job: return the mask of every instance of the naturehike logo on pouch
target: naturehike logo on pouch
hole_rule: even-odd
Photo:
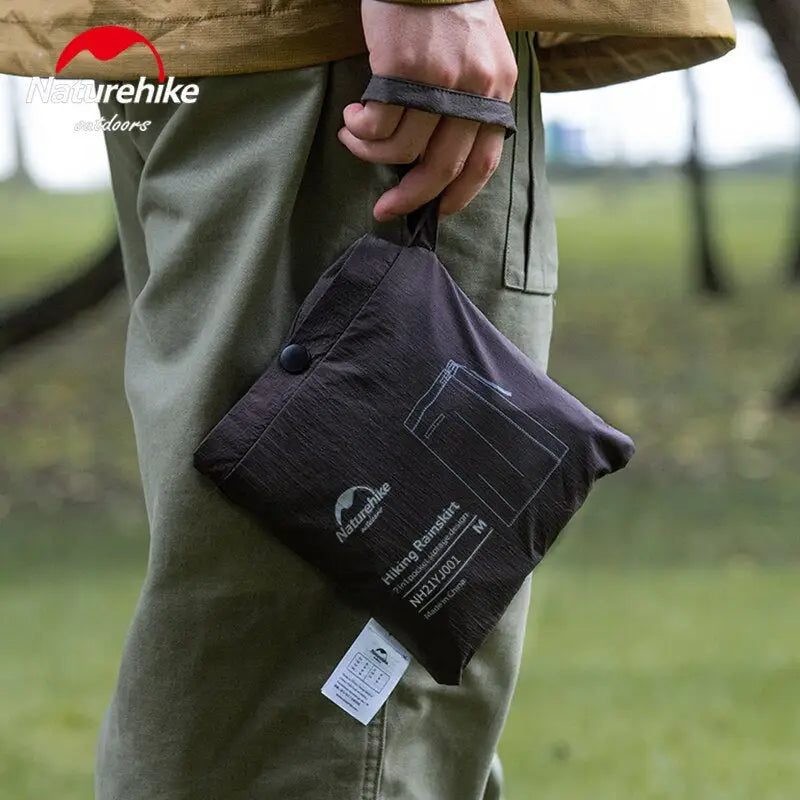
[[[337,501],[334,511],[337,527],[336,535],[339,542],[344,542],[350,535],[358,530],[365,531],[371,526],[383,511],[382,502],[390,490],[390,486],[387,482],[376,489],[366,486],[353,486],[341,494]]]
[[[121,104],[135,103],[160,104],[196,102],[200,87],[195,83],[177,83],[174,77],[167,77],[161,56],[153,43],[135,30],[123,26],[107,25],[88,29],[72,39],[63,49],[55,66],[55,72],[59,75],[79,54],[88,53],[100,61],[110,61],[134,45],[144,45],[151,51],[158,70],[158,84],[142,76],[136,84],[131,82],[95,84],[93,80],[60,81],[55,78],[31,78],[25,102],[30,103],[37,99],[45,103],[84,103],[93,104],[114,100]],[[109,121],[104,118],[76,123],[75,130],[124,131],[134,129],[147,130],[150,120],[120,121],[115,114]]]
[[[375,660],[383,664],[388,664],[388,658],[387,651],[381,647],[373,648],[370,652]]]

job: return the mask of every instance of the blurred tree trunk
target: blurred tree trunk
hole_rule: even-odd
[[[684,73],[691,120],[691,138],[689,151],[685,165],[685,170],[690,184],[692,219],[695,241],[695,261],[697,272],[697,285],[699,290],[708,294],[720,295],[728,292],[728,287],[722,276],[716,249],[713,242],[709,206],[708,173],[700,154],[700,112],[697,88],[692,71],[687,69]]]
[[[6,309],[0,309],[0,359],[9,351],[71,320],[82,312],[96,305],[113,291],[123,281],[122,260],[119,240],[115,239],[103,254],[74,278],[30,300]]]
[[[796,0],[754,0],[753,4],[764,27],[771,39],[777,55],[785,70],[790,84],[800,101],[800,3]]]
[[[16,84],[13,79],[6,77],[8,116],[11,123],[11,137],[12,155],[14,159],[15,169],[8,180],[20,185],[33,186],[33,182],[25,160],[24,139],[21,120],[21,112],[17,97]]]
[[[800,404],[800,366],[799,364],[794,374],[778,392],[778,406],[782,408],[787,408]]]
[[[82,312],[97,304],[123,282],[122,262],[119,242],[116,236],[113,242],[95,261],[90,263],[76,276],[34,298],[6,308],[0,307],[0,358],[9,351],[69,321]],[[25,157],[24,137],[16,83],[7,78],[7,105],[11,128],[12,146],[16,167],[8,181],[15,184],[14,190],[36,191]]]
[[[764,27],[771,39],[776,53],[786,73],[789,83],[800,103],[800,2],[796,0],[754,0],[754,6]],[[794,212],[795,247],[789,265],[789,277],[792,282],[800,282],[800,176],[798,176],[798,195]]]
[[[795,284],[800,284],[800,169],[798,169],[796,181],[796,197],[795,201],[793,231],[795,240],[793,248],[794,252],[790,257],[788,273],[789,281]]]
[[[764,27],[771,39],[778,58],[783,66],[790,84],[800,103],[800,2],[796,0],[754,0],[754,5]],[[784,407],[800,404],[800,367],[779,392],[778,403]],[[800,282],[800,180],[798,180],[798,200],[795,210],[795,220],[794,229],[796,237],[795,251],[791,260],[789,274],[793,281]]]

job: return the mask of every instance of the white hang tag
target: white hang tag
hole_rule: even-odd
[[[363,724],[369,723],[394,689],[410,663],[410,656],[407,650],[378,623],[374,619],[370,619],[322,687],[322,694]]]

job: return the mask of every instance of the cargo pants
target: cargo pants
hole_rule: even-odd
[[[340,61],[272,73],[200,78],[198,102],[184,105],[101,104],[103,117],[152,123],[144,130],[107,132],[106,137],[130,306],[123,381],[134,427],[150,533],[147,573],[123,647],[116,683],[99,731],[95,779],[97,800],[499,800],[503,774],[496,749],[518,674],[529,600],[530,578],[466,669],[462,686],[441,686],[414,663],[372,723],[363,726],[321,695],[320,688],[369,617],[343,604],[329,584],[192,468],[192,452],[201,439],[253,382],[275,354],[302,299],[326,267],[366,229],[402,243],[403,220],[377,224],[372,217],[373,202],[398,179],[394,167],[359,161],[336,138],[345,104],[358,100],[370,77],[368,58],[362,55]],[[520,70],[514,99],[518,133],[506,142],[500,167],[466,210],[441,219],[438,254],[465,292],[506,335],[542,365],[546,365],[556,278],[555,234],[545,175],[534,34],[509,32]]]

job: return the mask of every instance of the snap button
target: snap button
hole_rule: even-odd
[[[292,343],[285,347],[282,351],[279,357],[279,365],[286,371],[294,374],[299,373],[307,369],[311,361],[311,355],[305,346],[296,343]]]

